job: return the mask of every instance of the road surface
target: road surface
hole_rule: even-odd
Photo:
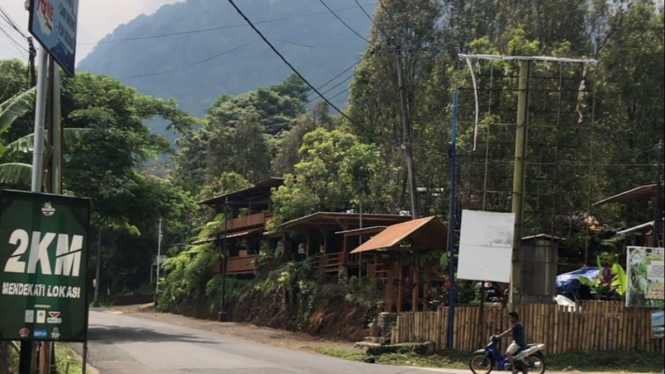
[[[101,374],[179,374],[183,373],[204,374],[416,374],[448,373],[448,371],[385,366],[347,361],[331,357],[305,352],[285,349],[253,342],[236,337],[192,329],[180,326],[166,324],[145,319],[91,310],[90,317],[88,363],[98,369]],[[73,347],[80,353],[80,345],[74,344]]]

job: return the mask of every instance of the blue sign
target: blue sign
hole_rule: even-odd
[[[79,0],[30,0],[30,8],[29,31],[68,74],[73,75],[75,68],[75,61],[78,7]]]
[[[34,338],[47,338],[48,336],[47,330],[43,329],[36,329],[34,332]]]

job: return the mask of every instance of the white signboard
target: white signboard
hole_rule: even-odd
[[[457,276],[460,279],[490,281],[510,283],[512,269],[512,249],[514,233],[515,217],[514,213],[495,213],[480,211],[463,210],[462,215],[459,261]]]
[[[157,256],[153,262],[153,266],[156,266],[157,264],[162,265],[166,261],[167,257],[166,255],[159,255],[161,256]]]

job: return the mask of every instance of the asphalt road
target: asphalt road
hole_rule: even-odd
[[[234,337],[151,321],[145,319],[96,311],[90,311],[90,318],[88,363],[99,370],[101,374],[178,374],[185,373],[208,374],[424,374],[434,372],[430,370],[386,366],[347,361],[331,357],[280,348],[261,344]],[[80,354],[80,345],[73,345]]]

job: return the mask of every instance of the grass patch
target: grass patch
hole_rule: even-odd
[[[468,353],[452,351],[426,356],[419,355],[414,353],[407,353],[401,354],[397,353],[393,354],[387,354],[376,357],[376,363],[387,365],[425,367],[455,369],[468,369],[468,362],[471,356]]]
[[[660,373],[663,369],[663,353],[652,352],[573,352],[548,356],[546,358],[547,371],[615,372],[648,373]],[[455,369],[467,369],[473,353],[457,351],[448,351],[428,356],[424,356],[413,353],[392,353],[374,357],[376,364],[403,366]],[[318,353],[353,361],[365,361],[370,357],[358,350],[347,349],[338,347],[323,346],[315,348]]]
[[[367,356],[364,352],[336,347],[324,346],[319,346],[314,348],[317,353],[353,361],[363,361]]]
[[[572,370],[602,372],[621,372],[644,373],[660,373],[663,369],[663,357],[662,353],[654,352],[647,352],[633,351],[631,352],[573,352],[548,356],[546,362],[548,370],[557,371],[570,371]]]
[[[57,374],[82,374],[82,364],[78,357],[68,343],[56,343],[55,346]]]

